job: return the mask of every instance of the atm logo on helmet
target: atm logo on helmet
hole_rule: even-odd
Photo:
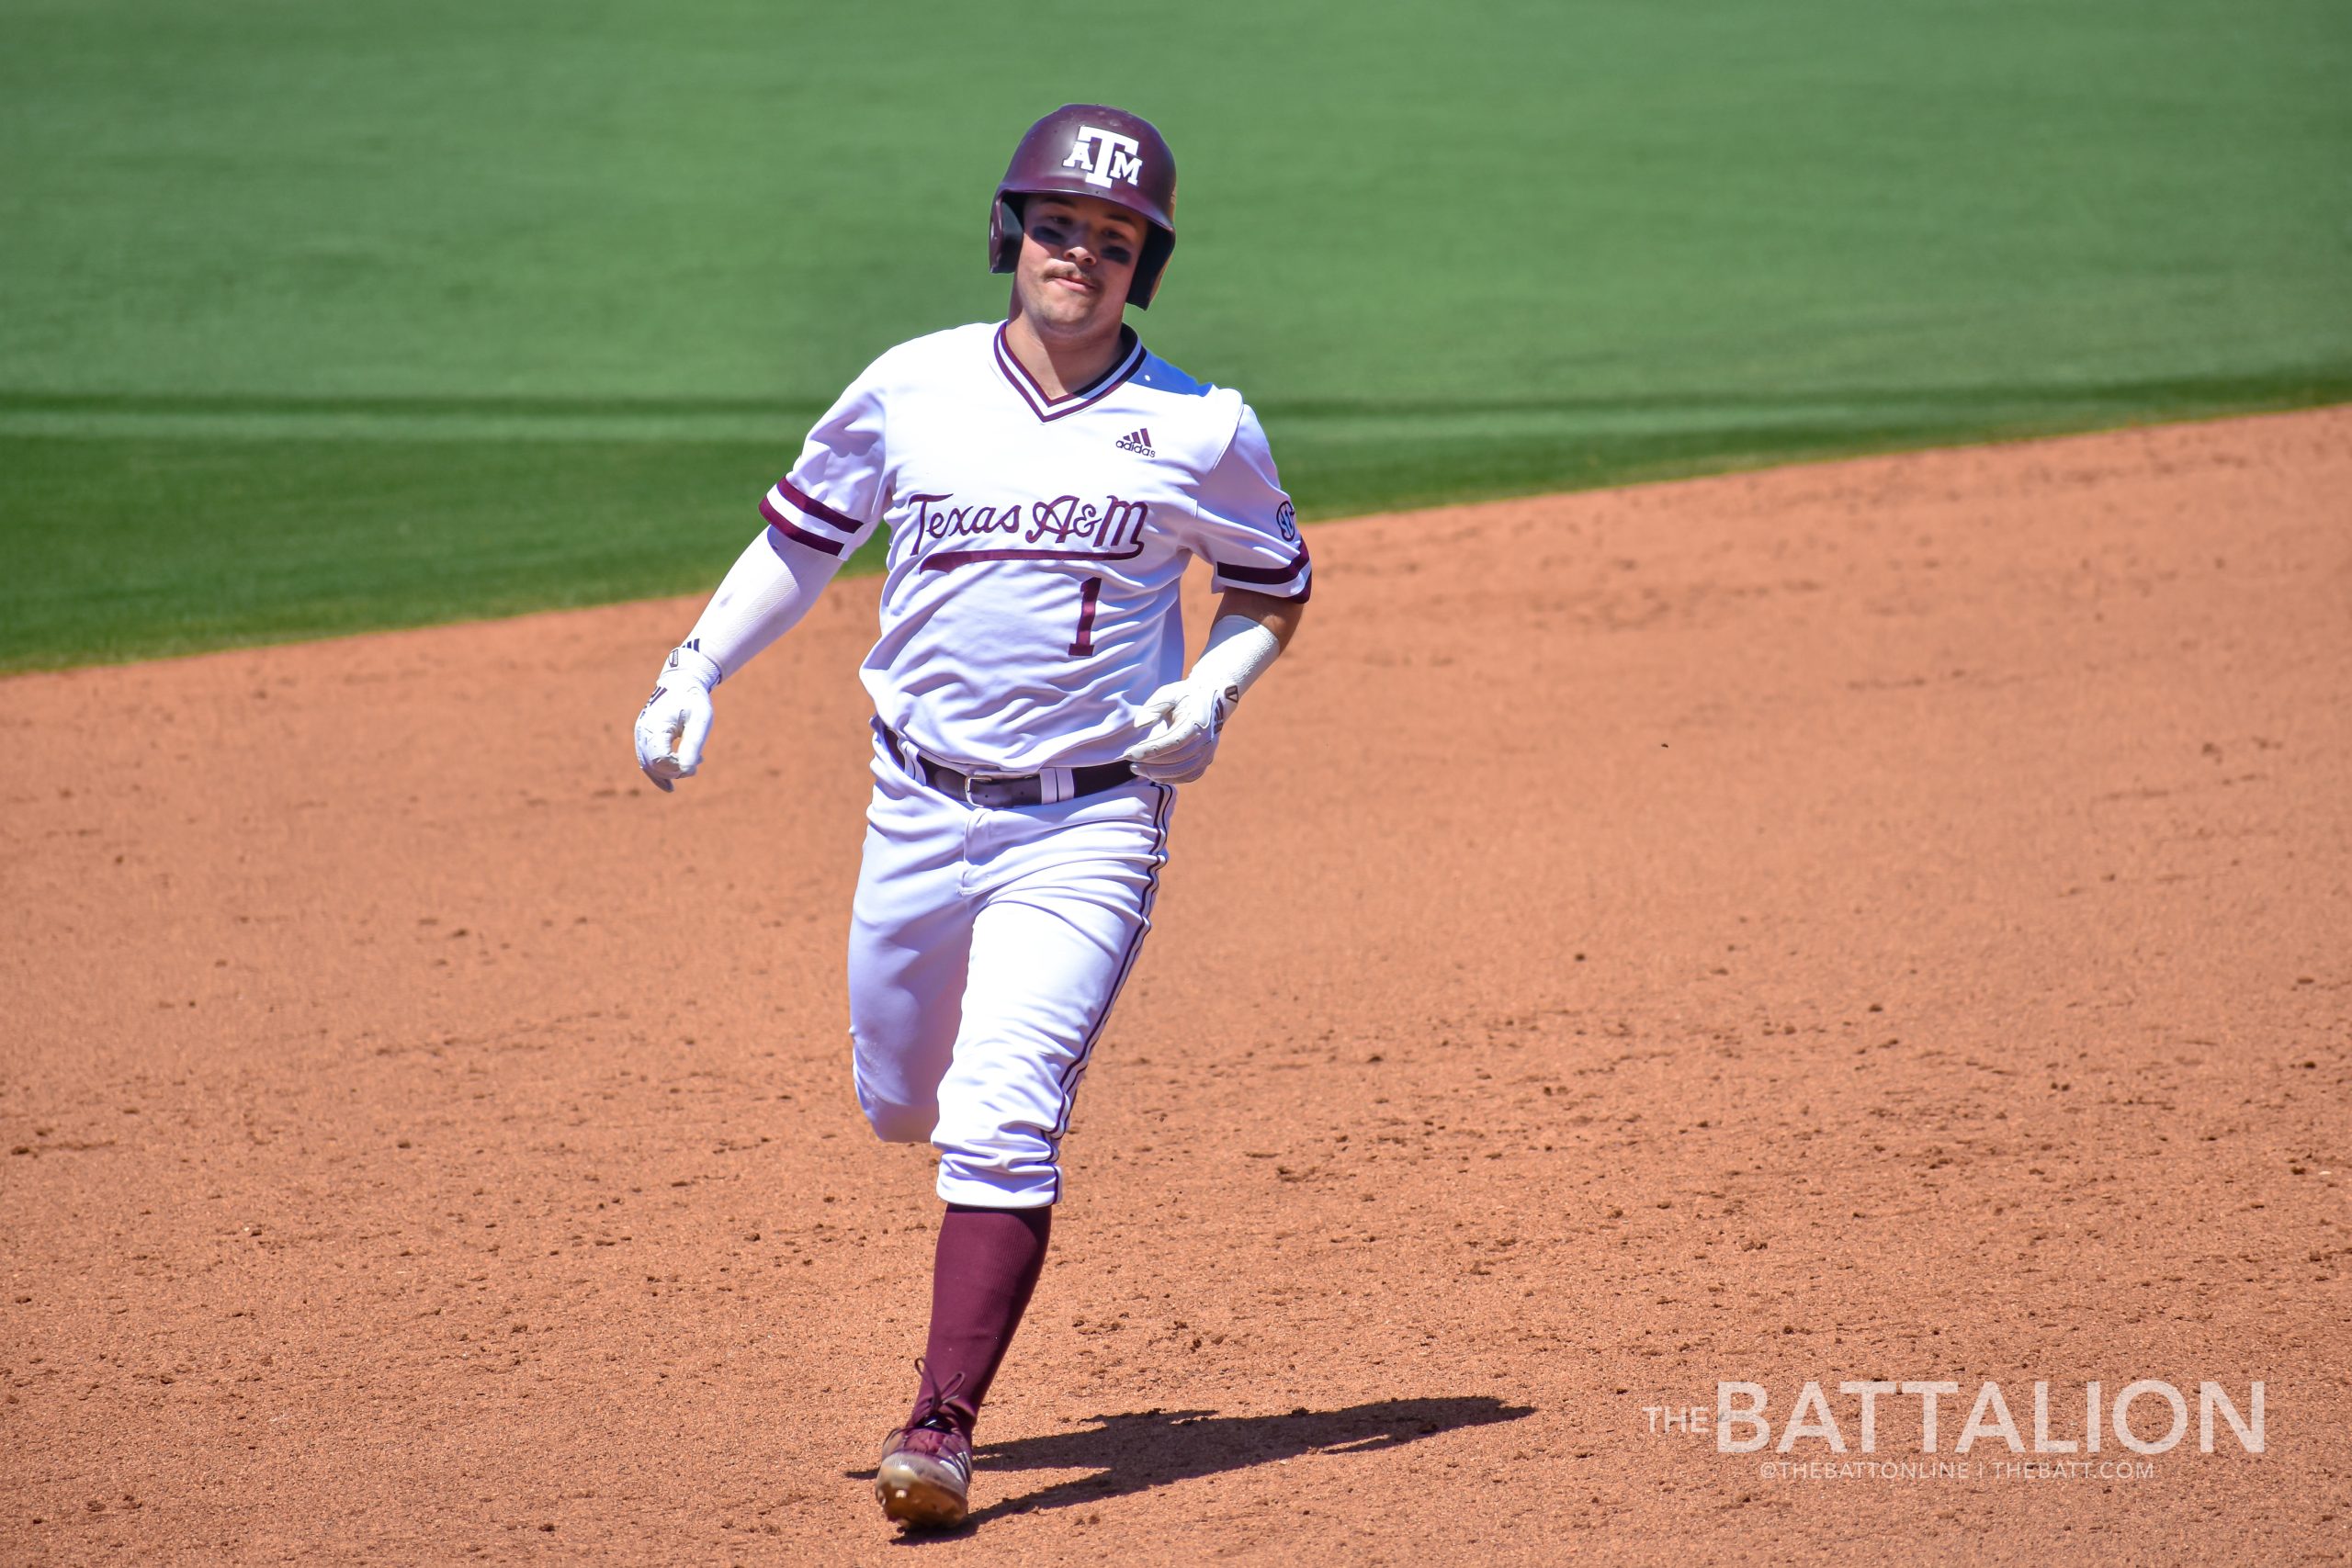
[[[1083,168],[1085,184],[1106,188],[1117,180],[1135,185],[1141,171],[1139,143],[1134,139],[1091,126],[1079,126],[1070,151],[1061,166]]]

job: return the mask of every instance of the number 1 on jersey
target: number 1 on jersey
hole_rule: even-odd
[[[1070,657],[1091,656],[1094,650],[1091,637],[1102,582],[1101,577],[1090,575],[1083,580],[1080,606],[1076,636],[1067,651]]]

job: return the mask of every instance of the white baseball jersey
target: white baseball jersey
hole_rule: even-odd
[[[1137,737],[1149,694],[1183,674],[1179,582],[1190,557],[1212,563],[1212,585],[1305,601],[1312,570],[1258,421],[1236,390],[1201,384],[1145,349],[1125,327],[1119,361],[1091,386],[1050,400],[1009,352],[1001,325],[982,323],[931,334],[888,351],[854,381],[812,431],[797,460],[761,506],[773,531],[803,547],[844,557],[884,523],[890,529],[879,638],[862,668],[879,718],[928,755],[967,772],[1022,773],[1114,761]]]

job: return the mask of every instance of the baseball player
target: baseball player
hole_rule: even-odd
[[[921,337],[886,352],[842,394],[761,505],[767,525],[730,570],[686,640],[672,652],[634,729],[639,762],[662,791],[697,772],[711,727],[714,688],[799,619],[836,570],[880,525],[889,530],[878,637],[861,671],[873,703],[872,798],[848,946],[854,1090],[879,1138],[933,1144],[944,1213],[935,1254],[932,1317],[912,1410],[882,1455],[876,1489],[887,1517],[915,1528],[950,1528],[967,1517],[973,1426],[1039,1276],[1062,1176],[1057,1158],[1077,1088],[1149,925],[1177,789],[1205,772],[1236,705],[1291,638],[1310,592],[1311,566],[1258,421],[1238,392],[1198,381],[1145,349],[1123,314],[1149,305],[1174,247],[1175,169],[1167,143],[1148,122],[1115,107],[1076,104],[1043,118],[1021,139],[991,206],[989,265],[1013,279],[1009,318]],[[1222,594],[1204,652],[1185,672],[1178,586],[1195,556]]]

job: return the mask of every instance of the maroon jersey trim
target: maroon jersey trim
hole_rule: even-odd
[[[1244,567],[1214,562],[1214,570],[1216,574],[1236,581],[1267,584],[1285,583],[1297,576],[1311,563],[1303,556],[1286,565],[1270,568]]]
[[[854,536],[865,526],[863,523],[808,496],[786,478],[778,480],[775,487],[792,504],[813,518],[831,525]]]
[[[793,540],[827,554],[840,556],[845,547],[842,543],[813,533],[797,525],[763,496],[760,502],[760,511],[770,526]]]
[[[992,338],[993,355],[1001,374],[1041,422],[1048,422],[1086,408],[1104,398],[1140,367],[1146,353],[1130,327],[1121,327],[1127,351],[1116,364],[1089,386],[1057,399],[1046,395],[1010,350],[1004,340],[1005,325],[999,325]]]

